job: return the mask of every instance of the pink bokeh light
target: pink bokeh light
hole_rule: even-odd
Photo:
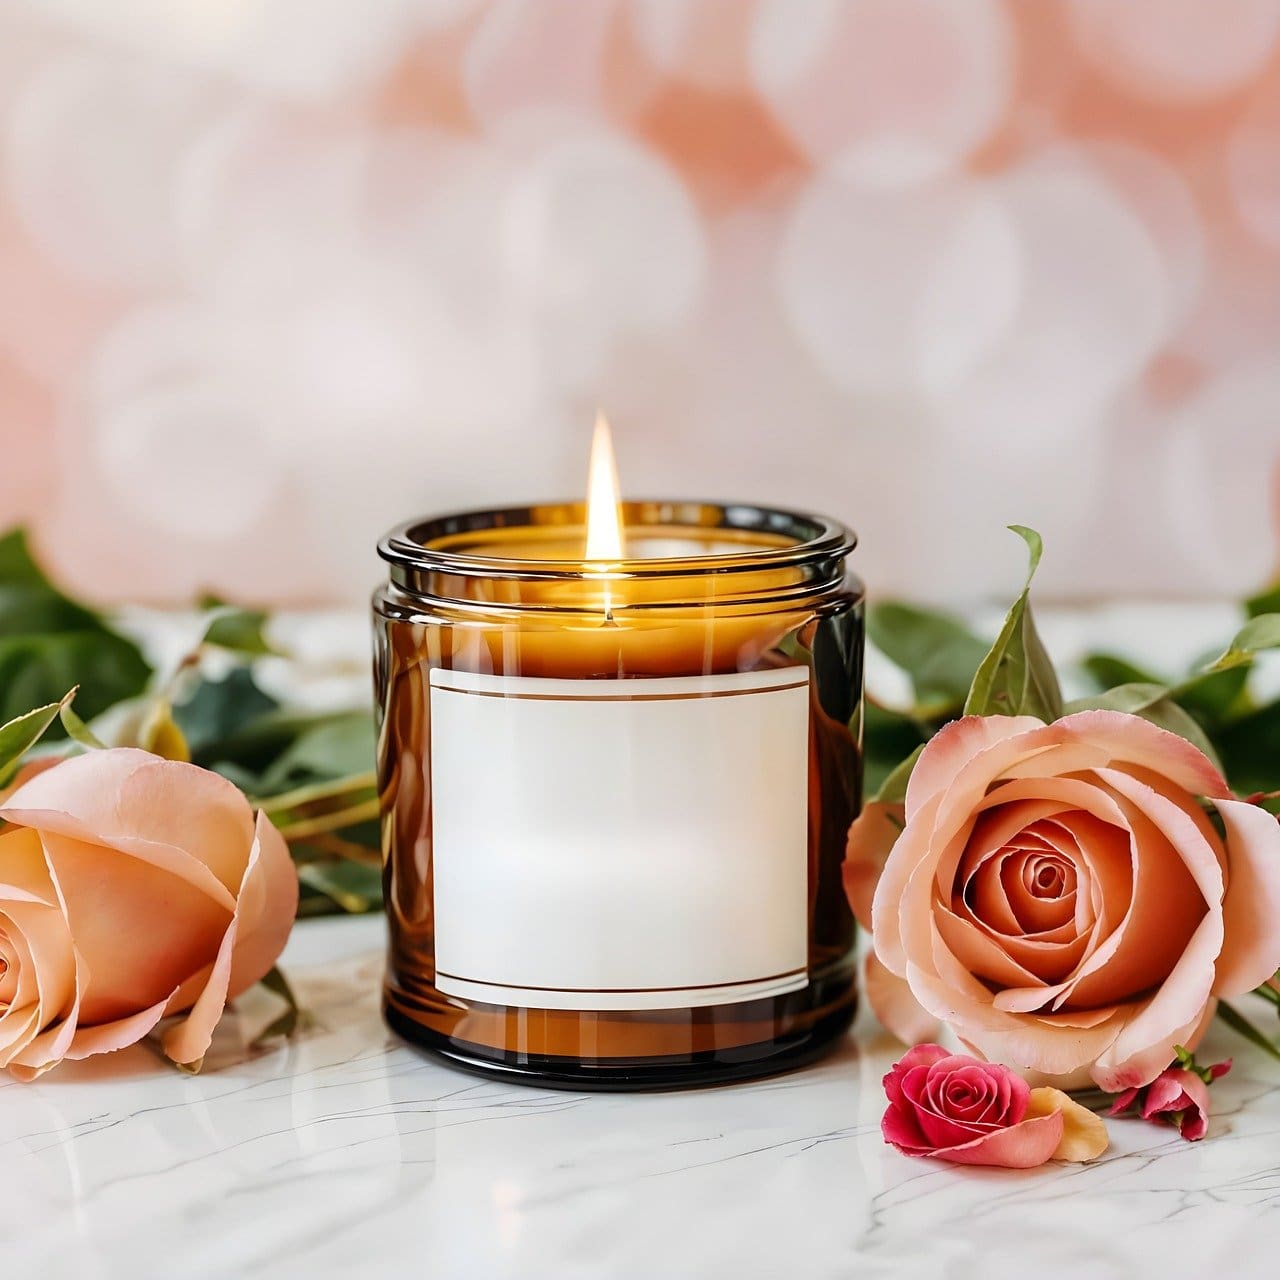
[[[0,11],[0,526],[24,522],[60,577],[97,599],[184,602],[203,589],[263,603],[359,602],[378,573],[372,543],[386,526],[419,510],[577,494],[594,409],[612,414],[627,490],[690,492],[830,508],[862,530],[861,568],[879,589],[957,598],[1002,581],[991,532],[1011,519],[1040,525],[1050,541],[1044,588],[1078,598],[1103,590],[1210,595],[1242,589],[1277,563],[1272,517],[1280,426],[1280,0],[1237,0],[1230,18],[1195,0],[687,0],[372,0],[359,6],[254,0],[229,7],[54,0]],[[1142,493],[1128,500],[1118,477],[1137,474]]]

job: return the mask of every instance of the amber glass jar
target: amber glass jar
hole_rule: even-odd
[[[471,513],[407,523],[379,544],[391,581],[374,596],[379,771],[389,942],[385,1017],[399,1033],[461,1066],[535,1083],[618,1090],[701,1084],[773,1073],[813,1058],[844,1031],[854,1014],[853,924],[840,881],[846,833],[860,800],[863,589],[845,570],[854,535],[831,520],[744,505],[638,502],[623,504],[627,557],[616,563],[582,562],[585,508],[573,503]]]

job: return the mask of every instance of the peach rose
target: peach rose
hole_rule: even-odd
[[[1090,1079],[1110,1093],[1149,1084],[1172,1062],[1175,1044],[1194,1047],[1219,998],[1239,995],[1269,979],[1280,965],[1280,823],[1263,809],[1233,798],[1220,772],[1192,744],[1133,715],[1099,710],[1076,713],[1048,725],[1032,717],[968,717],[946,726],[926,745],[911,774],[900,824],[885,806],[871,805],[851,830],[845,883],[856,915],[873,930],[868,996],[885,1026],[908,1039],[934,1038],[943,1023],[974,1051],[1072,1086]]]
[[[199,1064],[226,1003],[268,973],[283,948],[297,910],[298,882],[284,839],[261,813],[255,818],[242,792],[224,778],[189,764],[167,761],[140,750],[120,748],[89,752],[31,776],[2,801],[0,815],[10,825],[0,836],[0,1063],[19,1079],[31,1080],[62,1060],[82,1058],[134,1044],[168,1015],[185,1014],[163,1037],[164,1051],[178,1064]]]

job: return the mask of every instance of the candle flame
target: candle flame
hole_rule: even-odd
[[[587,528],[585,558],[591,561],[621,561],[624,557],[619,481],[609,425],[603,414],[598,413],[593,434],[588,481]]]

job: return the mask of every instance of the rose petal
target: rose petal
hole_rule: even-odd
[[[960,1122],[948,1116],[939,1114],[930,1107],[919,1106],[916,1112],[916,1118],[921,1130],[930,1146],[937,1148],[945,1148],[963,1145],[982,1135],[986,1127]]]
[[[1142,1118],[1149,1120],[1161,1113],[1182,1110],[1193,1103],[1182,1077],[1191,1076],[1189,1072],[1180,1072],[1176,1069],[1166,1069],[1147,1088],[1141,1111]],[[1198,1077],[1194,1077],[1200,1085],[1201,1100],[1207,1109],[1208,1101],[1207,1089]]]
[[[1012,1126],[996,1130],[965,1144],[927,1153],[952,1163],[979,1166],[1014,1168],[1032,1168],[1042,1165],[1052,1158],[1063,1139],[1064,1121],[1061,1113],[1055,1111],[1045,1115],[1027,1118]]]
[[[7,886],[0,908],[0,921],[19,969],[0,1037],[0,1065],[38,1067],[49,1048],[61,1043],[59,1020],[72,1014],[77,1006],[78,991],[75,953],[61,900],[37,834],[21,828],[0,835],[0,857]]]
[[[286,842],[264,813],[259,813],[256,820],[254,838],[243,882],[239,889],[236,912],[238,920],[237,939],[233,958],[228,997],[232,999],[263,978],[275,964],[284,948],[296,919],[299,896],[298,876]]]
[[[906,798],[906,814],[909,820],[922,808],[925,802],[951,784],[960,767],[996,743],[1032,730],[1045,728],[1043,722],[1033,717],[967,716],[946,725],[927,743],[909,777]]]
[[[296,913],[298,883],[285,842],[266,817],[260,814],[238,898],[237,912],[227,928],[205,986],[195,1000],[187,1019],[166,1033],[163,1043],[164,1052],[179,1064],[198,1063],[207,1051],[215,1028],[230,997],[265,975],[282,951]],[[248,915],[256,910],[256,921]]]
[[[1140,1091],[1138,1087],[1132,1087],[1124,1090],[1114,1098],[1107,1112],[1108,1116],[1118,1116],[1132,1106]]]
[[[150,1007],[124,1018],[87,1027],[78,1026],[64,1056],[70,1060],[81,1060],[90,1056],[122,1049],[140,1041],[156,1026],[164,1015],[167,1001],[161,1000]]]
[[[1113,770],[1100,770],[1097,775],[1116,791],[1132,835],[1133,888],[1127,911],[1111,937],[1105,940],[1081,967],[1080,974],[1062,1000],[1084,1008],[1124,1001],[1160,984],[1173,969],[1201,922],[1216,904],[1209,895],[1221,895],[1221,876],[1215,857],[1198,830],[1179,807],[1127,774]]]
[[[909,1048],[895,1065],[895,1073],[902,1074],[918,1066],[929,1066],[952,1055],[950,1051],[935,1043],[920,1043]]]
[[[1229,997],[1249,991],[1271,978],[1280,967],[1280,836],[1280,822],[1258,806],[1234,800],[1219,799],[1214,802],[1226,830],[1229,871],[1223,903],[1224,943],[1218,960],[1214,994]]]
[[[884,1140],[906,1154],[926,1154],[930,1149],[930,1145],[922,1133],[911,1108],[889,1105],[882,1118],[881,1127]]]
[[[1033,988],[1038,987],[1043,993],[1046,983],[1042,978],[1018,964],[1010,955],[1008,950],[972,923],[940,905],[934,908],[934,922],[942,938],[956,957],[970,972],[1002,987]]]
[[[906,956],[900,931],[904,917],[912,918],[903,911],[903,897],[910,882],[919,868],[924,864],[926,878],[931,879],[932,868],[929,862],[932,820],[938,804],[938,798],[928,800],[915,822],[910,822],[897,840],[876,886],[872,907],[872,929],[876,954],[886,969],[901,976],[905,976]],[[925,903],[929,901],[930,893],[927,883],[924,890]]]
[[[1223,776],[1202,752],[1186,739],[1137,716],[1110,710],[1090,710],[1073,713],[1054,723],[1065,734],[1078,737],[1093,746],[1107,750],[1113,762],[1131,764],[1150,770],[1191,794],[1213,798],[1229,797],[1231,792]]]
[[[869,1004],[878,1021],[893,1035],[906,1044],[918,1045],[936,1039],[943,1025],[940,1020],[924,1010],[916,999],[906,981],[888,971],[873,953],[868,953],[864,961],[863,976],[863,988]]]
[[[97,845],[42,831],[42,843],[63,894],[71,934],[89,966],[90,977],[80,1015],[85,1024],[116,1021],[164,1000],[185,978],[211,960],[232,915],[201,890],[151,863],[119,854]]]
[[[864,928],[870,929],[874,891],[892,847],[904,827],[903,805],[871,801],[866,805],[850,827],[843,871],[844,887],[854,916]]]
[[[1161,993],[1139,1006],[1127,1018],[1113,1042],[1098,1058],[1091,1070],[1092,1079],[1104,1091],[1111,1093],[1148,1084],[1155,1079],[1174,1057],[1174,1048],[1179,1044],[1193,1051],[1212,1017],[1216,1002],[1210,999],[1184,1025],[1169,1032],[1156,1031],[1168,1020],[1162,1009],[1153,1019],[1147,1017],[1150,1007]],[[1191,957],[1187,977],[1194,985],[1199,985],[1194,968],[1205,963],[1204,957]]]
[[[1107,1150],[1108,1140],[1105,1124],[1100,1117],[1059,1090],[1051,1087],[1042,1087],[1031,1091],[1027,1115],[1032,1117],[1054,1113],[1060,1114],[1064,1120],[1063,1134],[1051,1158],[1057,1161],[1084,1162],[1095,1159]]]
[[[129,748],[117,748],[71,757],[30,780],[9,797],[0,815],[19,824],[50,830],[112,846],[117,838],[175,849],[196,856],[229,893],[234,893],[243,876],[253,825],[252,813],[243,793],[225,778],[189,763],[162,760],[148,752]]]

